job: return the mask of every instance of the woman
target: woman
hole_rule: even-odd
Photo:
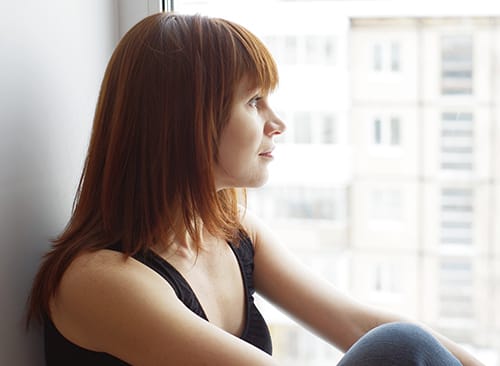
[[[29,318],[44,322],[47,365],[275,365],[268,328],[253,301],[254,289],[304,323],[332,344],[347,352],[341,365],[409,364],[458,365],[476,365],[480,364],[452,342],[438,335],[440,342],[419,327],[406,323],[394,323],[397,318],[359,304],[340,294],[328,283],[317,277],[294,259],[263,224],[238,204],[239,188],[261,186],[267,180],[267,166],[273,157],[273,138],[285,130],[285,125],[269,106],[267,97],[278,81],[275,63],[263,44],[243,27],[222,19],[171,14],[157,14],[144,19],[127,33],[117,47],[106,70],[96,111],[90,144],[71,219],[45,259],[35,280],[30,299]]]

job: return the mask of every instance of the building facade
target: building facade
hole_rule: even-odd
[[[336,72],[348,72],[348,83],[339,83],[332,68],[315,66],[311,73],[305,65],[283,65],[284,73],[298,73],[310,80],[320,72],[326,80],[330,74],[338,91],[316,88],[314,92],[330,98],[321,105],[309,103],[309,113],[288,108],[284,117],[291,129],[279,148],[288,164],[276,168],[276,177],[259,194],[259,201],[254,207],[268,207],[259,213],[272,220],[282,239],[314,268],[357,298],[420,320],[459,342],[471,346],[474,352],[494,361],[500,346],[499,320],[494,310],[499,303],[499,236],[497,158],[499,78],[495,70],[499,70],[497,55],[500,50],[498,18],[490,17],[385,17],[349,17],[348,32],[335,34],[336,39],[346,36],[346,68]],[[294,351],[290,356],[295,360],[316,359],[318,366],[333,356],[321,345],[312,346],[309,337],[278,316],[276,331]],[[344,109],[330,111],[345,143],[333,140],[330,145],[323,143],[332,133],[318,132],[322,119],[311,116],[336,104],[335,95],[349,89],[346,118],[341,118]],[[307,100],[287,106],[307,106]],[[300,172],[295,180],[290,171]],[[308,83],[304,81],[298,85],[301,90]]]
[[[498,233],[499,219],[496,207],[498,163],[497,158],[499,77],[496,71],[500,65],[497,55],[500,50],[499,18],[491,17],[456,18],[452,17],[378,18],[352,18],[350,27],[352,104],[350,123],[353,127],[354,172],[352,184],[352,209],[353,291],[363,298],[370,292],[370,277],[375,279],[375,286],[389,295],[380,299],[381,303],[393,302],[391,306],[406,311],[460,342],[498,350],[500,329],[494,309],[498,299],[498,255],[500,244]]]

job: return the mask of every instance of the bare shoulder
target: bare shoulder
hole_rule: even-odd
[[[135,285],[142,280],[147,279],[147,282],[154,281],[157,285],[164,284],[160,277],[153,271],[141,263],[131,257],[127,257],[121,253],[115,251],[103,249],[93,252],[89,252],[83,253],[74,259],[66,271],[62,279],[58,295],[63,295],[66,293],[72,294],[75,287],[84,286],[89,286],[93,288],[97,286],[110,286],[113,290],[120,289],[121,283],[128,288]]]
[[[100,329],[92,329],[92,324],[97,324],[96,319],[100,317],[104,318],[114,315],[126,315],[127,308],[123,302],[132,295],[139,298],[159,291],[164,298],[175,297],[174,290],[153,271],[133,258],[127,258],[121,253],[109,250],[101,250],[93,252],[86,252],[75,258],[64,273],[58,290],[50,305],[52,319],[57,328],[69,339],[82,347],[97,351],[101,351],[100,339],[94,335]]]
[[[140,294],[142,291],[146,291],[150,288],[160,287],[168,295],[175,295],[172,288],[166,284],[158,274],[149,268],[133,258],[124,256],[123,254],[115,251],[102,249],[98,251],[83,253],[73,260],[64,274],[56,297],[53,302],[55,309],[59,303],[73,300],[77,298],[86,302],[92,301],[92,296],[104,293],[111,293],[114,295],[121,291],[127,291],[130,295],[131,291],[136,291]]]
[[[60,287],[63,292],[68,285],[71,289],[75,282],[84,284],[88,279],[99,279],[100,275],[109,275],[127,268],[134,268],[132,261],[121,253],[110,250],[103,249],[98,251],[81,253],[71,262],[64,274]]]
[[[120,253],[107,250],[101,250],[96,252],[82,254],[75,259],[64,274],[58,293],[51,303],[52,319],[59,330],[66,338],[80,346],[91,350],[109,353],[131,364],[142,366],[157,365],[197,365],[201,364],[212,365],[228,364],[251,365],[275,365],[270,357],[254,347],[209,323],[192,312],[178,299],[172,287],[159,274],[133,258],[126,258]]]

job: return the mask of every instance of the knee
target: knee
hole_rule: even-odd
[[[378,326],[367,333],[365,336],[381,342],[385,342],[403,347],[418,347],[422,344],[435,341],[431,335],[420,327],[411,323],[396,322],[392,323],[388,323]]]
[[[460,362],[439,343],[434,337],[419,326],[409,323],[396,322],[394,323],[388,323],[377,327],[368,332],[357,342],[350,349],[345,356],[345,362],[339,365],[460,365]]]
[[[409,323],[396,322],[381,325],[368,332],[365,336],[360,340],[376,351],[377,354],[385,358],[394,357],[398,355],[403,355],[419,359],[424,356],[423,350],[429,350],[431,345],[434,347],[438,343],[432,336],[417,325]]]

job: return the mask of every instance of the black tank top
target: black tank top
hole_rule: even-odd
[[[243,236],[238,246],[229,243],[238,261],[244,283],[246,300],[246,317],[244,329],[240,338],[272,355],[272,345],[269,330],[264,319],[254,303],[253,262],[254,252],[252,243],[248,237]],[[71,342],[60,333],[48,317],[45,322],[45,353],[47,366],[88,366],[92,365],[107,366],[119,366],[128,365],[127,363],[106,353],[90,351]],[[158,273],[172,286],[177,296],[189,309],[202,318],[208,321],[207,317],[193,291],[187,282],[177,270],[164,259],[152,251],[135,255],[134,258],[138,260]],[[119,247],[115,246],[108,249],[120,251]]]

